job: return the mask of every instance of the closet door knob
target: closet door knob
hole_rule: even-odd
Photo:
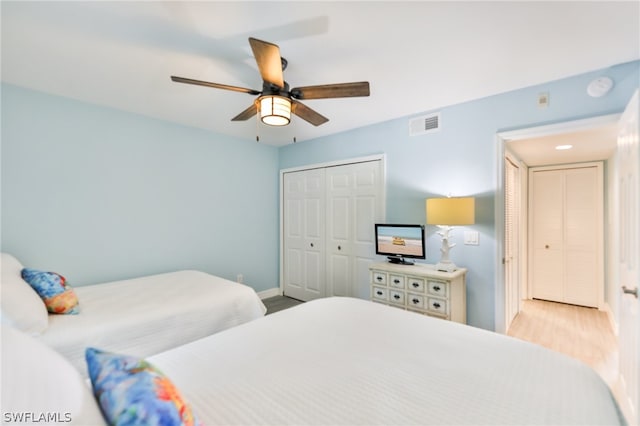
[[[545,245],[545,249],[549,249],[550,246],[549,245]]]
[[[339,251],[340,249],[341,251],[341,246],[340,245],[337,247]]]

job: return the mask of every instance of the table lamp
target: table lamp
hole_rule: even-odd
[[[449,259],[449,250],[456,245],[449,242],[452,226],[459,225],[470,225],[475,223],[475,198],[470,197],[448,198],[436,198],[426,199],[426,217],[428,225],[436,225],[441,229],[437,233],[442,237],[441,258],[435,269],[440,271],[451,272],[455,271],[458,267]]]

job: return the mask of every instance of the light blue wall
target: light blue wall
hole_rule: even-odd
[[[2,88],[2,211],[2,250],[15,254],[25,265],[56,271],[66,276],[72,285],[82,285],[186,268],[196,268],[233,280],[242,272],[245,282],[259,291],[278,286],[278,154],[275,148],[115,110],[36,92],[5,84]]]
[[[480,246],[466,246],[462,244],[463,229],[454,230],[453,241],[458,244],[451,252],[452,261],[468,268],[467,293],[468,324],[492,330],[495,326],[496,258],[495,200],[497,187],[498,154],[496,144],[496,133],[504,131],[621,112],[638,86],[640,78],[640,62],[636,61],[569,78],[440,109],[442,131],[412,138],[408,134],[408,121],[407,117],[311,141],[289,145],[280,149],[280,169],[374,154],[385,153],[387,161],[387,207],[386,218],[388,222],[425,223],[424,199],[435,196],[476,196],[476,224],[468,228],[480,232]],[[585,90],[591,79],[606,74],[614,80],[615,86],[607,96],[598,99],[589,97]],[[439,258],[440,238],[433,227],[427,228],[428,243],[426,262],[436,263]],[[537,108],[536,100],[539,92],[549,92],[550,104],[547,109]]]
[[[278,286],[278,169],[382,153],[387,155],[387,221],[425,223],[424,199],[448,194],[477,196],[476,225],[469,228],[480,232],[480,246],[466,246],[461,243],[462,229],[455,230],[452,259],[468,269],[468,323],[482,328],[494,329],[496,274],[495,202],[498,166],[495,136],[497,132],[621,112],[640,81],[639,61],[441,109],[441,132],[409,138],[407,117],[277,149],[242,140],[2,84],[1,250],[11,252],[29,266],[55,270],[67,276],[72,284],[82,285],[184,268],[197,268],[231,279],[243,272],[246,282],[259,291]],[[600,75],[608,75],[616,82],[612,93],[597,100],[586,95],[587,82]],[[439,238],[429,226],[427,262],[434,263],[439,259]],[[550,92],[550,106],[543,110],[536,106],[537,94],[544,91]]]

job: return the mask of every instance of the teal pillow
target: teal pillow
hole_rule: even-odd
[[[171,381],[161,372],[147,361],[135,357],[111,353],[92,348],[86,348],[85,355],[94,394],[108,423],[112,425],[145,425],[149,426],[160,425],[179,425],[192,426],[200,424],[195,417],[190,407],[181,396]]]

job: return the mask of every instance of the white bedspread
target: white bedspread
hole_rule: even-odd
[[[584,364],[541,347],[498,334],[356,299],[330,298],[310,302],[149,358],[157,366],[171,378],[205,424],[332,425],[462,424],[466,425],[621,424],[623,420],[607,386],[596,373]]]
[[[146,357],[263,316],[266,310],[255,291],[250,287],[199,271],[188,270],[108,283],[74,288],[80,303],[80,315],[49,315],[49,327],[39,338],[67,358],[86,378],[87,374],[84,352],[88,345],[111,351]]]

